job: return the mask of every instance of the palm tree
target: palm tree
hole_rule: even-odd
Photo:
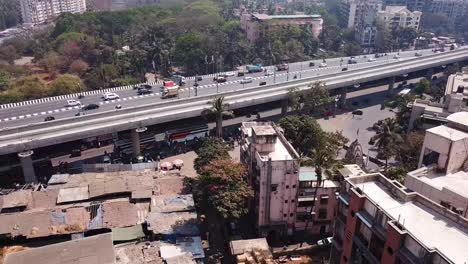
[[[215,97],[211,102],[211,109],[205,110],[202,112],[202,116],[206,116],[208,114],[214,114],[216,117],[216,136],[220,138],[222,138],[222,134],[223,130],[222,124],[224,111],[227,109],[228,105],[224,103],[224,97],[222,96],[218,96],[220,97]]]
[[[372,138],[376,143],[378,151],[379,156],[385,159],[385,172],[388,167],[388,159],[395,155],[398,148],[398,144],[400,144],[403,140],[401,134],[400,134],[402,130],[396,119],[392,118],[386,118],[381,125],[382,131],[381,133],[376,135]]]

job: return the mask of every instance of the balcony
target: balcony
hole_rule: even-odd
[[[343,203],[347,206],[349,206],[349,195],[350,194],[346,193],[342,192],[344,193],[340,193],[338,197],[342,203]]]
[[[357,235],[353,236],[353,244],[356,245],[359,250],[359,252],[355,254],[360,254],[360,257],[364,257],[369,263],[374,264],[380,264],[380,262],[369,250],[366,245],[367,243],[360,235]],[[358,257],[357,255],[356,257],[354,253],[352,259],[356,259]]]
[[[403,247],[398,250],[398,257],[401,259],[402,263],[417,264],[423,264],[418,257],[414,256],[411,252],[404,247]]]

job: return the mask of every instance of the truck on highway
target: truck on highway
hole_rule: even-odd
[[[262,72],[263,70],[262,66],[260,65],[247,65],[246,68],[247,72],[249,73]]]
[[[165,81],[164,83],[163,81],[163,85],[161,88],[161,98],[164,99],[178,96],[179,90],[179,86],[177,85],[172,81]]]

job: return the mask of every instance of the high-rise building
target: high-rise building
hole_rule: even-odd
[[[426,7],[432,0],[384,0],[384,5],[387,6],[405,6],[411,11],[424,11]]]
[[[23,23],[26,24],[39,24],[49,22],[51,21],[62,13],[70,12],[71,13],[82,13],[86,11],[86,4],[85,0],[20,0],[20,4]]]

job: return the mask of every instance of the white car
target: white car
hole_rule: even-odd
[[[246,77],[240,81],[241,84],[252,83],[253,79],[252,77]]]
[[[265,76],[269,76],[274,75],[274,71],[272,70],[268,70],[265,72]]]
[[[320,68],[327,67],[327,63],[323,62],[319,64],[319,66]]]
[[[227,77],[231,77],[236,75],[236,73],[232,71],[230,72],[226,72],[224,75]]]
[[[80,106],[81,104],[81,102],[77,100],[72,99],[68,99],[70,100],[67,100],[67,102],[66,106]]]
[[[392,57],[395,59],[400,59],[400,55],[396,54]]]
[[[369,57],[367,61],[369,62],[373,62],[377,60],[376,59],[372,57],[371,57],[370,58]]]
[[[317,245],[320,246],[324,246],[332,243],[333,239],[333,237],[327,237],[327,238],[317,241]]]
[[[119,98],[119,95],[115,93],[107,93],[105,94],[104,95],[104,100],[114,100]]]

